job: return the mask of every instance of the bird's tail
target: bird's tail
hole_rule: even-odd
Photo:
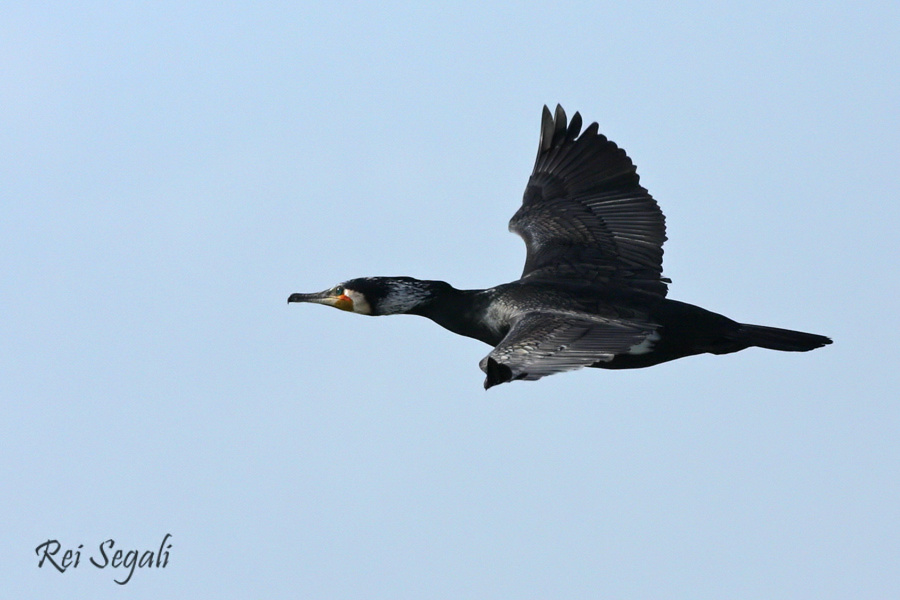
[[[741,324],[739,330],[740,340],[750,346],[755,346],[773,350],[803,352],[812,350],[832,343],[831,339],[825,336],[765,326]]]

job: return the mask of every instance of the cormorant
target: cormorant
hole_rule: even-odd
[[[782,351],[808,351],[832,343],[829,337],[771,327],[743,324],[705,309],[666,298],[668,278],[662,277],[662,245],[666,239],[665,219],[657,203],[640,183],[635,166],[623,150],[598,132],[597,122],[582,130],[581,114],[575,113],[569,124],[563,108],[558,105],[554,115],[544,105],[537,159],[520,207],[509,223],[509,229],[523,237],[528,251],[521,279],[484,290],[458,290],[443,281],[419,280],[407,277],[369,277],[349,280],[321,293],[291,295],[287,302],[312,302],[366,315],[412,314],[427,317],[454,333],[478,339],[495,348],[478,364],[485,373],[484,389],[513,380],[535,380],[551,374],[586,367],[614,369],[646,367],[697,353],[728,354],[753,346]]]

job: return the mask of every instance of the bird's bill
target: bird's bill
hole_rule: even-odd
[[[353,312],[353,301],[347,295],[343,294],[335,295],[329,290],[323,292],[307,294],[295,293],[289,296],[288,303],[296,302],[297,303],[316,303],[334,307],[346,311]]]

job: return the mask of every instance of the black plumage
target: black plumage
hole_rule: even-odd
[[[558,105],[554,116],[545,105],[535,167],[527,185],[521,207],[510,220],[509,229],[525,239],[527,254],[521,279],[484,290],[457,290],[445,282],[420,280],[407,277],[372,277],[351,280],[319,294],[292,294],[287,302],[316,302],[367,315],[412,314],[424,316],[455,333],[483,341],[495,348],[479,363],[486,375],[485,388],[516,379],[535,380],[547,375],[583,367],[640,368],[699,353],[726,354],[753,346],[784,351],[807,351],[832,343],[828,337],[776,328],[742,324],[699,307],[666,299],[668,279],[662,276],[662,246],[666,239],[665,219],[656,201],[640,184],[636,168],[625,152],[599,133],[595,122],[581,132],[582,118],[577,112],[568,123],[564,110]]]

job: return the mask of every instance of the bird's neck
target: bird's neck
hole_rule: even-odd
[[[484,322],[484,317],[490,298],[489,290],[460,290],[443,281],[420,281],[429,291],[428,296],[420,303],[408,310],[406,314],[414,314],[428,318],[445,328],[459,335],[471,337],[492,345],[498,344],[497,333],[489,329]]]

